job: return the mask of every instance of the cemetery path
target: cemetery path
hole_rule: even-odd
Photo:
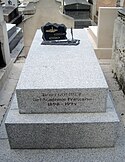
[[[48,22],[57,23],[62,23],[64,24],[69,28],[74,26],[74,22],[73,19],[61,14],[60,9],[60,3],[55,0],[41,0],[37,3],[36,4],[36,13],[30,18],[25,21],[23,25],[24,37],[24,44],[27,49],[29,49],[29,47],[31,44],[33,38],[35,34],[36,30]]]

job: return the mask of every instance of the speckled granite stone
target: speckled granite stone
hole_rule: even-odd
[[[45,114],[19,114],[17,102],[15,98],[11,106],[11,108],[6,119],[5,123],[8,136],[11,149],[12,148],[36,148],[34,149],[41,148],[78,148],[105,147],[109,147],[114,146],[117,136],[117,129],[119,121],[113,105],[112,101],[108,96],[107,108],[105,113],[67,113]]]
[[[41,45],[42,39],[42,32],[38,29],[30,49],[29,53],[16,89],[18,104],[20,113],[42,113],[73,112],[106,112],[106,102],[108,90],[108,86],[106,82],[103,74],[96,57],[92,46],[84,30],[76,29],[74,31],[74,39],[80,39],[80,44],[77,46],[73,46]],[[71,38],[69,31],[68,34],[68,38]]]

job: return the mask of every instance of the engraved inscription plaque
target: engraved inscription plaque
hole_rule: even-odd
[[[82,103],[86,104],[84,103],[89,102],[93,99],[92,98],[86,97],[81,93],[76,93],[77,92],[73,93],[47,93],[49,94],[45,93],[40,94],[42,95],[38,95],[34,97],[33,98],[33,102],[43,102],[45,106],[49,106],[49,107],[53,106],[51,107],[55,106],[59,107],[60,106],[74,106],[72,105],[76,106],[84,104]]]

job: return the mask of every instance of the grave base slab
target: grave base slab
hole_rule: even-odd
[[[116,141],[119,121],[118,117],[116,113],[111,99],[108,96],[107,109],[105,113],[73,113],[39,114],[19,114],[19,112],[16,99],[14,99],[7,117],[5,123],[8,136],[10,145],[11,148],[20,149],[28,149],[26,148],[39,149],[37,148],[45,149],[54,148],[52,149],[60,148],[58,149],[69,148],[87,148],[106,147],[110,147],[114,146]]]

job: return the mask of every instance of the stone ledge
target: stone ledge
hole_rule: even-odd
[[[43,148],[81,148],[104,147],[111,147],[115,145],[119,120],[116,113],[112,102],[109,97],[108,103],[108,107],[106,113],[90,113],[86,114],[82,113],[77,113],[43,114],[19,114],[18,109],[17,102],[15,98],[11,106],[11,110],[9,112],[5,122],[6,127],[11,148],[36,148],[34,149]]]

